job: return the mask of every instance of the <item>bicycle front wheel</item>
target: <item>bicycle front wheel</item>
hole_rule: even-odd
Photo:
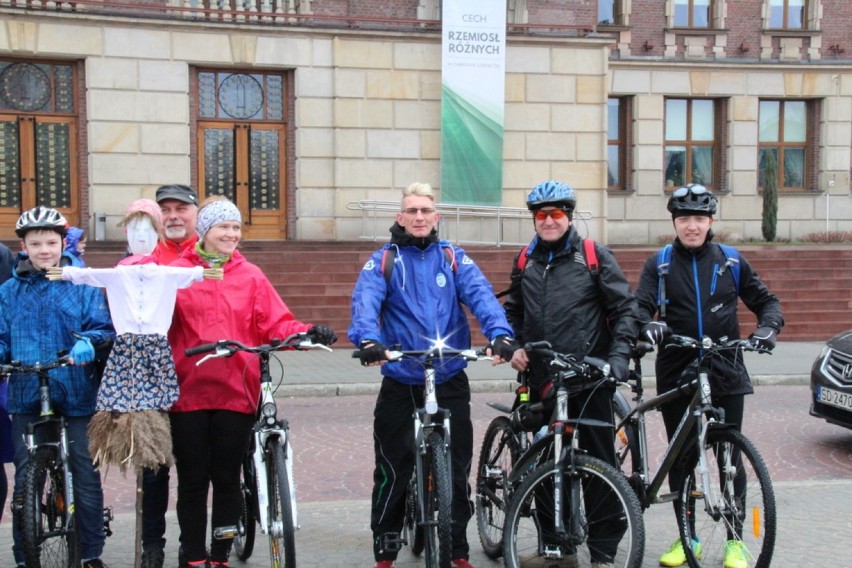
[[[247,561],[253,553],[256,531],[255,503],[256,481],[253,464],[251,457],[247,457],[243,464],[242,477],[240,482],[241,502],[240,517],[238,521],[237,532],[233,542],[234,550],[240,561]]]
[[[443,437],[439,432],[432,432],[427,439],[428,449],[424,465],[425,476],[421,488],[424,492],[425,512],[425,523],[423,527],[425,550],[425,561],[427,568],[451,568],[452,547],[451,486],[450,465]]]
[[[295,568],[296,559],[295,546],[295,530],[292,511],[292,500],[290,482],[286,466],[286,450],[283,442],[278,436],[267,440],[267,464],[269,508],[269,534],[271,565],[276,568]]]
[[[68,505],[65,493],[65,479],[63,469],[54,457],[54,451],[42,449],[31,455],[26,468],[23,491],[22,530],[22,545],[27,567],[35,568],[76,568],[79,564],[78,532],[75,515]]]
[[[527,568],[562,564],[586,568],[595,563],[610,564],[618,568],[629,568],[641,566],[644,549],[645,532],[640,505],[635,494],[621,473],[601,460],[584,454],[574,454],[573,469],[567,464],[562,465],[563,477],[562,530],[557,530],[554,491],[556,471],[552,460],[536,468],[514,492],[506,517],[504,540],[504,560],[506,568]]]
[[[754,445],[741,433],[732,429],[712,429],[708,432],[704,451],[711,487],[705,487],[699,468],[698,454],[692,456],[680,495],[680,502],[686,505],[680,508],[679,521],[681,536],[685,543],[696,539],[700,544],[694,548],[685,546],[689,567],[719,566],[724,563],[726,554],[741,555],[749,567],[763,568],[770,566],[774,548],[776,532],[776,512],[774,494],[767,468]]]
[[[520,452],[519,443],[510,419],[504,416],[497,416],[489,425],[485,434],[480,453],[476,481],[475,509],[479,538],[486,556],[493,559],[501,557],[503,553],[503,529],[510,492],[508,475]]]

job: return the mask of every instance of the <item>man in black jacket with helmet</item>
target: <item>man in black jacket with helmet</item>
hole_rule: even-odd
[[[714,341],[739,339],[738,298],[757,316],[758,327],[750,337],[753,344],[768,349],[774,348],[776,337],[784,324],[779,300],[767,288],[748,262],[734,249],[713,243],[711,227],[718,200],[702,185],[690,184],[673,192],[667,206],[672,215],[676,236],[663,262],[663,255],[655,253],[645,262],[636,293],[642,327],[639,340],[662,345],[670,333],[697,338],[708,336]],[[741,428],[744,412],[744,396],[754,391],[739,351],[725,353],[725,358],[714,360],[710,376],[713,405],[724,409],[726,422]],[[699,355],[694,349],[660,349],[656,361],[657,392],[662,392],[696,376],[694,362]],[[667,435],[671,438],[688,403],[687,399],[677,399],[662,409]],[[680,539],[659,559],[662,566],[679,566],[687,562]],[[725,567],[747,566],[742,551],[734,540],[727,549]],[[674,466],[668,480],[673,491],[679,489],[685,472]],[[680,503],[675,501],[676,514]],[[701,543],[692,543],[697,549]]]

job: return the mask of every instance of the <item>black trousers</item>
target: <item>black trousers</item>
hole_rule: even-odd
[[[207,501],[209,486],[213,488],[211,523],[212,528],[236,525],[241,512],[240,477],[241,466],[250,441],[251,429],[255,419],[253,415],[226,410],[202,410],[170,414],[174,453],[178,478],[177,515],[180,528],[180,548],[187,561],[207,559],[205,542],[207,531]],[[210,549],[210,558],[216,560],[226,560],[232,541],[213,540]]]
[[[399,533],[402,529],[405,506],[405,495],[415,464],[413,411],[423,405],[423,387],[403,384],[384,377],[374,412],[375,469],[373,476],[371,527],[374,538],[374,553],[376,561],[396,559],[397,552],[381,551],[381,536],[386,533]],[[466,538],[466,528],[474,510],[470,495],[469,479],[473,449],[473,431],[470,415],[470,390],[467,375],[461,372],[448,381],[437,386],[436,390],[439,406],[451,411],[451,455],[453,490],[452,513],[453,517],[452,536],[453,542],[452,559],[468,558],[469,548]]]

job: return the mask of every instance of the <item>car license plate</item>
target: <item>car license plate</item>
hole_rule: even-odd
[[[838,391],[821,386],[819,386],[817,392],[817,400],[822,403],[852,411],[852,394]]]

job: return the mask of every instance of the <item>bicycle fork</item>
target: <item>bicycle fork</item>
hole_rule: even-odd
[[[568,413],[568,392],[564,389],[558,389],[557,394],[556,406],[557,410],[557,419],[554,424],[554,527],[556,534],[573,545],[580,544],[585,541],[585,528],[581,513],[581,483],[576,471],[572,458],[579,449],[579,432],[577,428],[572,429],[567,423]],[[570,447],[563,450],[563,438],[566,433],[571,435]],[[566,527],[563,512],[566,505],[566,496],[569,509],[568,527]],[[561,557],[561,552],[544,550],[545,556]],[[567,492],[565,483],[566,475],[568,480]],[[567,475],[564,468],[567,463],[568,469]]]
[[[75,513],[75,504],[73,486],[73,474],[68,464],[69,451],[67,433],[63,417],[54,418],[46,417],[40,421],[30,424],[25,435],[25,442],[31,457],[41,447],[50,446],[55,448],[55,455],[58,459],[59,465],[63,473],[64,510],[63,523],[63,529],[69,530],[72,517]],[[54,439],[58,438],[57,442],[43,442],[46,435]],[[55,432],[50,432],[49,429],[54,422],[58,426]],[[52,411],[48,413],[53,415]]]

